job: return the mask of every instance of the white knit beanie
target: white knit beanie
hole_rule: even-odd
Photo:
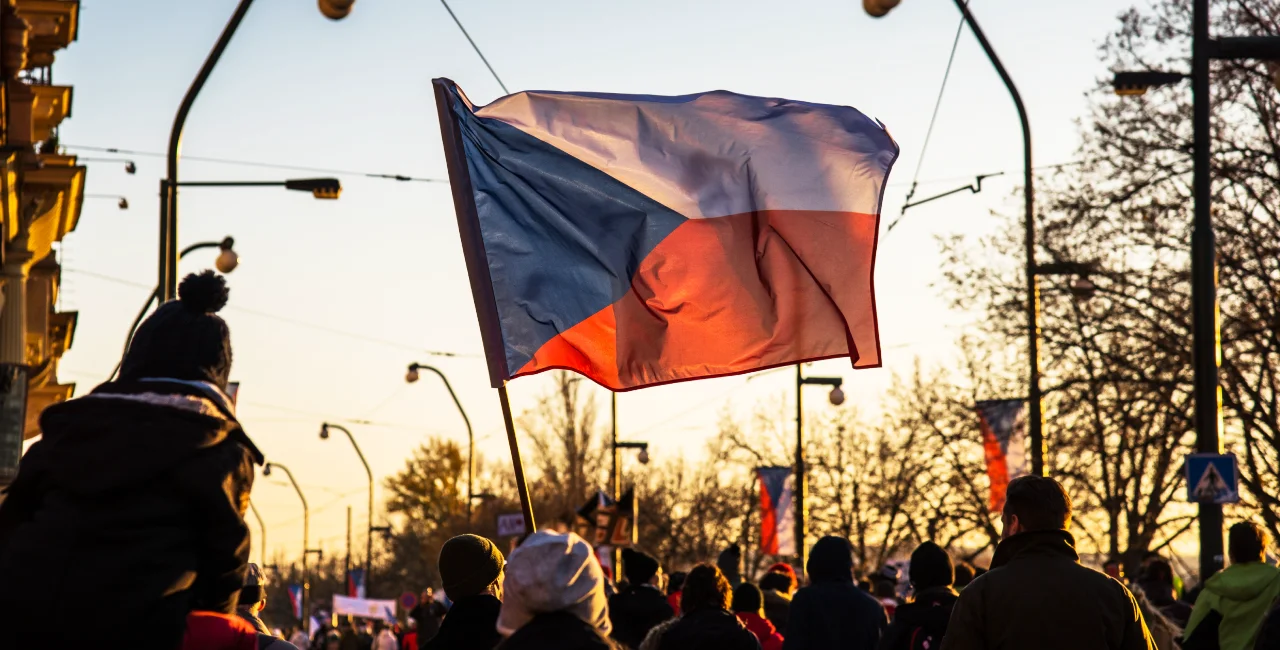
[[[604,587],[604,574],[589,544],[572,532],[564,535],[547,532],[538,532],[531,535],[509,556],[503,586],[503,601],[497,624],[498,631],[505,636],[509,636],[537,615],[564,611],[595,627],[601,635],[607,636],[612,630]]]

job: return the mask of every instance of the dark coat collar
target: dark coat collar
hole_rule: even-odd
[[[1032,531],[1020,533],[1003,540],[999,543],[993,556],[990,568],[994,570],[1022,557],[1034,555],[1056,556],[1078,563],[1079,557],[1075,548],[1075,540],[1071,533],[1065,530],[1053,530],[1051,531]]]

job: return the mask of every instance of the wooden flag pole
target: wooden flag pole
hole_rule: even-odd
[[[535,520],[516,435],[505,381],[498,388],[504,422],[508,438],[517,488],[524,518],[526,533],[533,533],[536,529]]]

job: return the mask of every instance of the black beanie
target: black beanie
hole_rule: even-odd
[[[659,562],[648,554],[629,548],[624,548],[621,552],[624,573],[627,580],[633,586],[645,584],[656,574],[659,568]]]
[[[955,576],[953,561],[947,552],[935,543],[927,541],[918,546],[911,556],[909,571],[909,579],[916,589],[950,586],[953,584]]]
[[[489,539],[471,534],[464,534],[450,539],[442,546],[438,562],[443,588],[450,599],[456,601],[464,597],[479,594],[498,578],[502,571],[505,563],[504,555]]]
[[[846,538],[834,536],[824,536],[815,543],[810,551],[806,567],[811,582],[853,582],[853,563],[852,546]]]
[[[149,378],[164,378],[209,382],[224,390],[227,386],[232,359],[232,352],[227,324],[215,314],[228,302],[228,289],[224,279],[210,270],[188,275],[179,285],[179,298],[162,305],[137,328],[121,364],[120,379],[135,380]]]

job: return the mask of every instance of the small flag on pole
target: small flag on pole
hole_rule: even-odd
[[[296,584],[291,584],[287,587],[290,600],[295,617],[301,621],[303,618],[303,589],[302,585]]]
[[[1027,406],[1024,399],[978,401],[975,406],[980,422],[987,472],[990,481],[989,508],[993,513],[1003,510],[1006,489],[1010,480],[1027,474],[1029,470],[1027,447]]]
[[[505,96],[485,106],[474,106],[451,80],[437,78],[434,83],[462,243],[493,384],[555,368],[573,370],[614,391],[665,383],[736,374],[811,360],[848,357],[856,369],[881,366],[873,274],[883,191],[899,149],[882,124],[853,108],[717,91],[678,96],[531,91]]]
[[[365,570],[358,568],[349,569],[348,576],[347,595],[351,597],[360,598],[365,598],[366,593],[365,574]]]
[[[790,555],[796,553],[795,534],[794,485],[794,472],[792,467],[762,467],[756,469],[760,486],[761,516],[761,552],[770,555]]]

